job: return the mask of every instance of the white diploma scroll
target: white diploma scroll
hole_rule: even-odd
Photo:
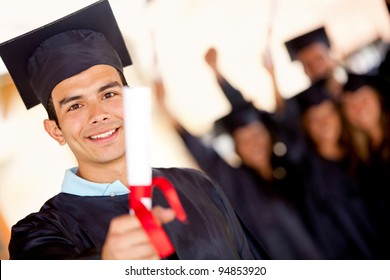
[[[124,101],[124,120],[125,130],[126,156],[128,183],[130,187],[137,186],[150,186],[152,182],[152,170],[150,161],[151,131],[151,121],[152,117],[151,106],[151,90],[147,87],[136,87],[134,88],[124,87],[123,91]],[[150,199],[146,199],[141,201],[150,209]]]

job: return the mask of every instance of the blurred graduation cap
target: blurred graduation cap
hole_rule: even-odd
[[[384,79],[390,84],[390,46],[388,46],[386,50],[386,52],[383,59],[378,67],[378,75],[382,77]]]
[[[232,134],[237,129],[248,125],[257,122],[261,122],[265,124],[265,125],[269,123],[270,119],[269,113],[259,110],[253,106],[252,102],[247,102],[246,104],[242,104],[233,108],[228,114],[214,122],[214,130],[217,136],[218,135],[226,133]]]
[[[330,42],[324,27],[321,27],[301,35],[290,40],[286,42],[285,41],[285,45],[292,61],[296,60],[298,55],[299,51],[314,43],[319,42],[324,44],[328,47],[330,47]]]
[[[271,117],[268,112],[257,109],[253,104],[253,103],[246,100],[241,93],[241,92],[232,87],[226,80],[220,80],[219,83],[221,87],[226,98],[230,104],[232,109],[228,114],[214,122],[214,134],[219,135],[225,133],[232,134],[235,130],[239,128],[250,124],[254,122],[262,122],[268,129],[271,124]]]
[[[388,82],[384,77],[379,74],[362,74],[348,73],[348,77],[347,81],[344,85],[343,88],[343,92],[344,94],[349,93],[354,93],[360,88],[367,85],[375,89],[381,93],[382,94],[387,94],[389,87],[390,89],[390,85]]]
[[[123,67],[133,64],[109,3],[107,0],[101,0],[67,16],[8,41],[0,44],[0,55],[6,66],[27,109],[42,103],[46,109],[53,88],[60,82],[97,64],[108,64],[123,72]]]
[[[310,108],[314,106],[316,106],[327,100],[331,100],[332,98],[330,92],[327,90],[326,85],[326,79],[323,79],[316,82],[300,93],[294,97],[297,102],[299,109],[300,113],[303,114]]]
[[[374,83],[374,78],[375,77],[363,74],[348,73],[348,78],[346,83],[344,84],[343,88],[343,92],[346,93],[352,93],[356,91],[360,88],[367,85],[372,86],[375,82]]]

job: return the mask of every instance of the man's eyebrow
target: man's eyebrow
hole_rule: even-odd
[[[67,105],[65,104],[69,103],[73,101],[81,98],[81,95],[74,95],[76,96],[66,97],[59,101],[59,105],[62,106]]]
[[[98,92],[101,92],[106,90],[110,88],[117,87],[122,87],[122,86],[119,82],[115,81],[113,82],[111,82],[105,85],[100,88],[99,88]]]
[[[66,104],[79,99],[83,97],[80,95],[76,95],[74,96],[66,97],[59,101],[59,105],[62,106],[66,105]],[[113,82],[111,82],[99,88],[98,92],[102,92],[110,88],[117,87],[122,87],[122,86],[119,82],[115,81]]]

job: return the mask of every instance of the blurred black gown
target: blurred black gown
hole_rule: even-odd
[[[382,159],[379,151],[372,151],[370,161],[366,163],[359,162],[357,170],[357,178],[360,185],[366,206],[368,210],[370,220],[375,230],[376,238],[373,246],[376,259],[390,259],[390,179],[390,162]]]
[[[226,162],[214,149],[203,144],[200,139],[192,135],[187,131],[184,128],[180,134],[186,146],[200,167],[205,172],[220,185],[227,196],[234,209],[239,217],[258,243],[265,251],[271,259],[319,259],[324,258],[317,248],[307,230],[301,218],[297,209],[288,196],[284,195],[282,190],[263,180],[249,168],[243,165],[239,167],[233,167]],[[292,189],[297,186],[293,184],[283,187],[289,187]]]
[[[82,196],[60,193],[45,203],[39,212],[31,214],[13,226],[9,248],[11,259],[99,259],[111,218],[119,215],[129,213],[128,195],[108,196]],[[176,220],[164,226],[176,250],[171,259],[253,259],[253,255],[249,247],[247,239],[235,214],[222,192],[203,173],[194,170],[173,168],[169,169],[158,168],[153,170],[153,175],[166,177],[175,186],[189,220],[185,223]],[[164,196],[157,188],[153,194],[153,203],[164,206],[168,206]]]
[[[307,189],[305,217],[313,235],[328,259],[371,259],[375,258],[374,252],[372,246],[376,236],[375,232],[369,217],[368,212],[359,187],[348,172],[349,162],[347,158],[333,161],[325,159],[314,152],[307,153],[307,158],[305,170],[307,183],[306,185]]]

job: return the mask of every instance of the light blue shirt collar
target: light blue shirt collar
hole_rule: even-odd
[[[61,188],[61,192],[81,196],[111,196],[127,194],[129,193],[129,189],[118,180],[112,183],[96,183],[88,181],[76,175],[78,167],[73,167],[73,168],[66,170],[63,182]]]

